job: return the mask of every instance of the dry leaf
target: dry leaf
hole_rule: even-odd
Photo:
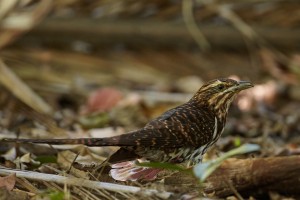
[[[8,190],[10,191],[14,188],[16,181],[16,174],[14,173],[12,174],[11,174],[5,177],[0,177],[0,187],[4,187]]]
[[[85,112],[105,111],[109,111],[111,109],[116,106],[117,103],[121,100],[123,95],[122,94],[119,90],[112,88],[104,88],[97,90],[90,95],[88,99],[88,101]]]
[[[88,173],[79,169],[72,167],[71,166],[73,163],[73,161],[76,161],[79,156],[79,155],[76,154],[70,151],[61,151],[63,152],[59,152],[57,158],[57,162],[62,169],[69,170],[71,174],[81,178],[89,179]],[[76,160],[75,159],[76,157]]]

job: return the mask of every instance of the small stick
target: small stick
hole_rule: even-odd
[[[157,191],[159,190],[151,189],[144,189],[139,187],[122,185],[110,183],[101,182],[97,181],[93,181],[80,178],[66,177],[58,175],[48,174],[36,172],[28,171],[22,171],[14,169],[4,168],[0,167],[0,175],[8,175],[12,173],[16,173],[16,177],[21,178],[25,178],[33,180],[42,181],[49,181],[54,182],[60,184],[65,184],[82,187],[85,187],[93,189],[102,189],[111,191],[116,192],[122,192],[138,194],[149,196],[155,195],[163,199],[165,199],[169,198],[172,194],[171,192]]]

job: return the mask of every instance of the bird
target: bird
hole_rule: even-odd
[[[1,140],[5,142],[36,143],[44,143],[53,145],[70,144],[82,144],[88,146],[117,146],[121,148],[106,160],[111,164],[110,174],[115,180],[124,181],[151,180],[155,180],[162,169],[140,166],[139,163],[152,162],[157,162],[179,164],[190,167],[201,162],[203,156],[212,145],[218,140],[224,129],[229,108],[234,99],[240,91],[250,88],[254,86],[250,81],[239,81],[228,78],[220,78],[209,81],[202,85],[198,91],[194,94],[190,100],[185,103],[167,111],[160,116],[152,120],[142,128],[121,135],[103,138],[54,139],[29,139],[7,138]]]

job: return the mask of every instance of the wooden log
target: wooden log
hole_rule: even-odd
[[[300,156],[291,156],[289,157],[272,157],[268,158],[246,159],[247,160],[239,159],[230,159],[223,163],[223,165],[206,181],[204,191],[207,193],[215,192],[216,196],[225,196],[231,194],[233,192],[229,185],[230,183],[238,191],[242,193],[244,192],[248,193],[254,190],[262,190],[266,192],[271,191],[277,191],[277,192],[289,195],[294,194],[300,194]]]
[[[261,158],[245,159],[237,159],[233,158],[227,160],[207,179],[203,185],[203,192],[207,194],[213,194],[219,197],[225,197],[234,194],[236,191],[246,197],[247,195],[264,194],[268,194],[268,192],[273,191],[286,195],[300,196],[300,156],[296,156]],[[178,184],[189,183],[189,187],[197,185],[197,181],[194,177],[187,178],[185,174],[185,178],[181,178],[180,176],[172,177],[166,179],[166,185],[174,185]]]

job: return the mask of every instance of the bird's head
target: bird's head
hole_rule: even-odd
[[[198,103],[208,107],[216,111],[216,112],[220,112],[224,114],[226,114],[230,105],[234,98],[240,91],[253,87],[252,83],[248,81],[237,81],[232,79],[224,78],[220,78],[208,82],[201,87],[191,100],[194,101],[196,100]]]

